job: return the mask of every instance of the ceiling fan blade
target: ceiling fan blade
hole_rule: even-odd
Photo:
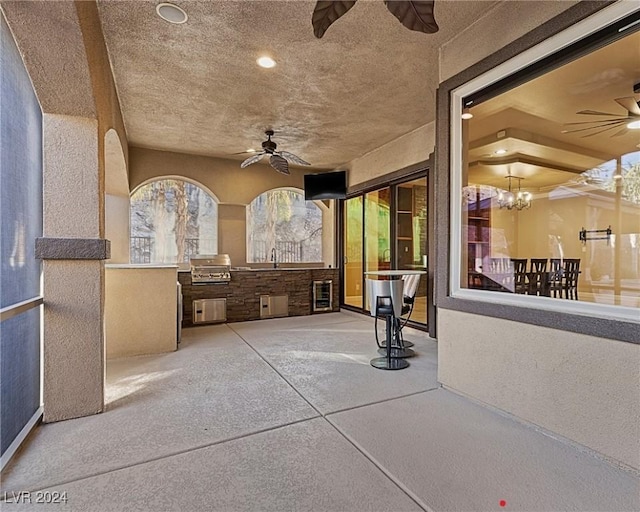
[[[636,101],[634,97],[624,97],[622,98],[616,98],[615,101],[620,105],[626,109],[629,113],[633,115],[640,116],[640,107]]]
[[[618,120],[604,123],[597,126],[592,126],[584,128],[582,128],[574,130],[562,130],[561,133],[574,133],[579,132],[596,129],[607,126],[614,127],[618,126],[625,123],[626,119],[622,120]]]
[[[623,117],[625,118],[619,117],[615,119],[604,120],[600,119],[601,120],[596,120],[580,122],[563,123],[564,126],[578,125],[589,124],[597,123],[601,123],[609,121],[625,121],[629,118]]]
[[[314,31],[314,35],[318,38],[322,38],[329,26],[351,9],[356,2],[356,0],[346,1],[338,0],[340,1],[317,1],[312,17],[312,24]]]
[[[430,34],[438,32],[439,28],[434,16],[434,0],[410,0],[406,1],[386,0],[384,2],[388,10],[407,28],[414,31],[418,31]]]
[[[601,130],[596,131],[596,132],[585,135],[580,138],[585,138],[594,136],[609,130],[614,129],[620,126],[620,124],[624,124],[622,123],[617,123],[619,124],[613,126],[609,126]]]
[[[625,126],[623,129],[619,131],[612,135],[610,136],[613,137],[617,137],[626,134],[628,130]]]
[[[281,151],[277,153],[283,157],[287,160],[295,164],[300,165],[307,165],[305,166],[311,165],[296,155],[286,151]]]
[[[276,154],[272,154],[269,161],[270,164],[274,169],[283,174],[288,175],[290,174],[287,161],[282,157]]]
[[[621,115],[619,114],[614,114],[591,110],[584,110],[576,112],[576,114],[587,115],[601,115],[618,117]]]
[[[244,168],[252,164],[257,162],[262,159],[266,152],[262,151],[262,152],[256,154],[248,158],[241,163],[240,168]]]

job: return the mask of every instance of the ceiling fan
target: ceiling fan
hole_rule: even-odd
[[[562,130],[562,133],[567,133],[588,132],[582,138],[589,137],[617,128],[623,128],[610,136],[615,137],[624,135],[628,129],[640,129],[640,102],[633,96],[614,99],[618,104],[626,109],[626,117],[620,114],[610,113],[592,110],[583,110],[575,113],[580,115],[601,116],[610,116],[610,119],[601,119],[590,121],[565,123],[565,126],[575,126],[575,129],[568,129]],[[640,82],[633,87],[634,93],[640,92]],[[588,126],[578,127],[578,125],[590,125]]]
[[[261,144],[263,149],[259,152],[251,156],[242,162],[240,167],[244,168],[261,160],[266,154],[270,155],[269,164],[277,171],[283,174],[289,175],[290,173],[288,165],[289,162],[299,165],[311,165],[294,154],[286,151],[276,151],[277,144],[270,139],[274,134],[274,130],[266,130],[265,134],[269,138]]]

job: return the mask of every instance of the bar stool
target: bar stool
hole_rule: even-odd
[[[392,348],[392,340],[395,334],[396,319],[402,314],[403,294],[403,280],[392,280],[386,281],[367,279],[366,284],[371,316],[376,319],[376,326],[374,327],[376,334],[376,341],[380,347],[380,344],[377,339],[377,320],[380,316],[385,318],[386,334],[386,357],[380,357],[372,359],[370,363],[374,368],[386,370],[397,370],[406,368],[410,365],[407,361],[397,356],[392,357],[392,351],[397,349]]]
[[[392,357],[413,357],[416,353],[412,350],[406,350],[415,345],[409,341],[405,341],[402,332],[402,330],[408,322],[413,310],[417,290],[420,280],[420,274],[406,274],[401,276],[404,283],[403,290],[403,297],[402,316],[407,315],[406,318],[396,317],[396,322],[394,327],[395,331],[394,339],[396,344],[392,344]],[[382,341],[379,353],[383,354],[383,350],[386,346],[386,341]]]

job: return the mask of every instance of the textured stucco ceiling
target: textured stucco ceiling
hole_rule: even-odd
[[[316,1],[233,1],[219,0],[174,2],[186,10],[190,19],[183,25],[168,24],[155,14],[155,2],[99,0],[99,10],[130,144],[143,147],[228,158],[233,153],[259,147],[265,128],[274,128],[279,149],[293,152],[319,168],[331,168],[350,161],[434,119],[435,93],[438,83],[438,47],[483,15],[496,2],[436,1],[435,13],[441,31],[433,36],[407,30],[387,10],[382,0],[361,0],[319,40],[314,37],[310,19]],[[261,54],[270,54],[279,64],[267,71],[254,63]]]

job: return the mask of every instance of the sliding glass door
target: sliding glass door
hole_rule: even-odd
[[[396,249],[395,254],[396,268],[403,270],[422,270],[427,271],[428,262],[427,253],[428,244],[427,231],[427,178],[423,177],[412,181],[396,185],[396,217],[395,241]],[[413,312],[411,316],[412,320],[423,324],[427,324],[427,274],[420,275],[420,281],[416,293]]]
[[[363,199],[361,195],[344,201],[343,230],[343,257],[344,267],[343,290],[344,304],[358,308],[362,308],[363,302]]]
[[[391,219],[391,198],[390,187],[364,194],[364,238],[365,244],[364,249],[365,271],[389,270],[392,266],[391,256],[391,237],[390,233]],[[364,287],[364,309],[369,311],[369,301]]]
[[[427,220],[427,176],[408,181],[395,183],[357,195],[345,201],[343,211],[343,255],[344,259],[343,302],[345,306],[364,311],[368,311],[368,302],[364,285],[364,272],[370,271],[396,269],[407,270],[427,270],[428,265],[427,256],[428,239]],[[428,308],[427,275],[423,274],[417,290],[411,321],[426,325]]]

